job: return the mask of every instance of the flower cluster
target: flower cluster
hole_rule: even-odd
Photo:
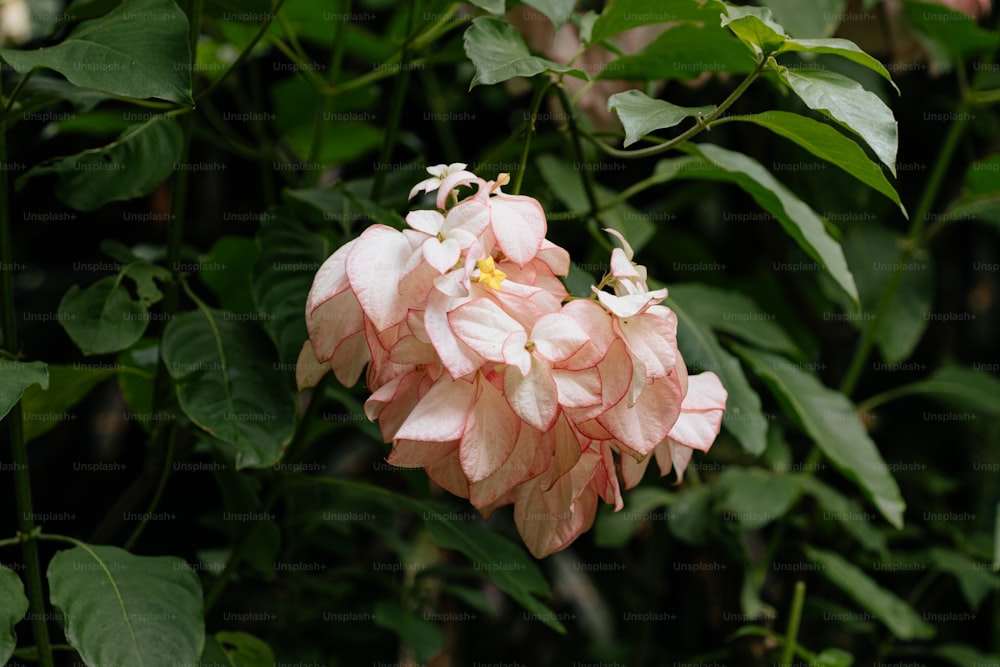
[[[318,271],[305,307],[309,336],[299,359],[297,378],[300,388],[312,386],[330,369],[344,386],[354,385],[367,365],[367,383],[372,393],[364,407],[369,418],[378,420],[383,438],[393,446],[387,462],[399,467],[422,467],[436,484],[468,500],[487,517],[498,507],[513,503],[516,526],[530,551],[538,558],[562,549],[592,526],[599,499],[622,509],[620,476],[626,489],[638,484],[652,455],[664,476],[674,469],[680,479],[694,449],[707,452],[719,431],[727,393],[714,373],[689,376],[676,344],[676,315],[660,303],[668,292],[647,288],[645,268],[634,263],[631,247],[616,231],[608,230],[622,244],[611,253],[610,270],[589,298],[571,298],[559,277],[569,273],[569,253],[547,240],[545,212],[534,198],[503,193],[507,175],[486,182],[457,163],[428,168],[431,177],[415,186],[409,195],[436,191],[437,210],[414,210],[406,218],[409,230],[374,225],[335,252]]]

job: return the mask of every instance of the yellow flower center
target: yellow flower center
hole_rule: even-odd
[[[502,282],[506,277],[505,273],[496,268],[494,260],[492,256],[477,261],[477,267],[480,272],[478,277],[478,281],[485,284],[492,289],[499,290]]]

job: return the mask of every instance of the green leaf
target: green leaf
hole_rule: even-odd
[[[577,0],[525,0],[525,4],[539,11],[549,18],[557,30],[565,23],[567,22],[573,13]]]
[[[723,519],[737,521],[743,531],[755,530],[763,527],[783,516],[792,506],[799,497],[800,489],[787,475],[774,473],[757,468],[734,468],[724,471],[716,481],[717,489],[722,493]]]
[[[20,190],[29,179],[54,172],[59,178],[54,190],[59,199],[77,210],[94,211],[110,202],[127,200],[148,194],[171,175],[175,164],[181,157],[182,133],[177,123],[170,117],[156,116],[143,123],[130,126],[113,142],[105,146],[84,151],[70,156],[58,157],[35,166],[17,179],[16,186]]]
[[[716,24],[683,24],[670,28],[638,53],[623,56],[612,62],[599,73],[597,79],[631,80],[694,79],[707,72],[714,73],[747,74],[755,68],[754,56],[727,30],[722,29]]]
[[[679,496],[655,486],[639,486],[628,493],[626,508],[622,511],[614,512],[607,506],[602,506],[596,518],[594,533],[595,544],[603,548],[619,548],[627,544],[641,524],[647,521],[657,521],[669,517],[666,513],[652,511],[670,504]]]
[[[33,385],[37,385],[43,390],[48,389],[49,383],[49,376],[46,363],[40,361],[26,362],[0,360],[0,421],[4,418],[22,397],[24,391]]]
[[[935,628],[926,622],[903,600],[891,592],[882,588],[858,568],[837,554],[806,546],[805,550],[808,558],[820,565],[823,576],[842,590],[860,606],[870,612],[889,628],[893,635],[902,640],[929,639],[935,635]]]
[[[167,269],[155,265],[145,260],[139,259],[127,265],[124,270],[124,274],[135,282],[136,291],[140,301],[147,307],[159,302],[164,296],[156,285],[156,281],[167,281],[171,279],[171,273]]]
[[[613,95],[608,99],[608,111],[616,111],[624,127],[626,135],[623,147],[628,147],[653,131],[674,127],[686,118],[704,116],[711,113],[716,109],[715,105],[696,107],[681,107],[662,100],[653,99],[637,89]]]
[[[833,648],[827,648],[815,656],[815,663],[817,667],[851,667],[854,661],[853,655],[841,649]]]
[[[771,10],[765,7],[739,6],[726,6],[726,15],[722,17],[721,25],[729,29],[756,54],[776,52],[788,38],[787,34],[782,26],[775,21]]]
[[[745,452],[753,456],[759,456],[766,449],[767,420],[761,409],[760,398],[750,385],[738,360],[722,348],[711,329],[711,324],[700,319],[700,315],[690,301],[683,300],[684,292],[677,298],[678,287],[673,287],[666,303],[678,316],[678,330],[677,335],[678,347],[686,363],[717,374],[728,393],[726,411],[723,416],[723,427],[738,439]]]
[[[878,96],[863,88],[861,84],[832,70],[799,68],[791,69],[779,65],[778,75],[808,107],[824,114],[863,139],[892,174],[896,175],[895,165],[898,143],[897,124],[892,112]]]
[[[685,158],[660,161],[655,168],[657,173],[676,171],[675,177],[734,182],[751,195],[760,206],[775,216],[785,230],[811,257],[824,266],[837,283],[853,300],[858,301],[857,289],[839,244],[829,235],[822,221],[812,209],[772,176],[766,167],[746,155],[711,144],[690,145],[687,150],[704,160],[692,160]]]
[[[930,562],[936,567],[955,576],[963,595],[971,608],[975,610],[979,608],[985,598],[1000,587],[1000,579],[987,568],[972,560],[960,552],[950,549],[935,547],[930,550]]]
[[[812,475],[795,473],[787,476],[805,493],[815,498],[822,513],[823,520],[837,521],[842,529],[851,535],[866,549],[880,553],[886,552],[887,542],[884,534],[878,531],[868,519],[867,514],[861,510],[847,498]]]
[[[764,0],[763,4],[771,10],[775,18],[791,35],[801,38],[818,38],[831,36],[840,24],[843,18],[846,0],[814,0],[814,4],[810,5],[810,11],[802,11],[802,7],[797,0]]]
[[[962,410],[972,410],[979,414],[994,416],[1000,416],[1000,402],[996,401],[1000,393],[1000,379],[988,372],[959,366],[948,363],[938,369],[926,379],[897,388],[894,392],[897,396],[911,394],[924,394],[946,405]]]
[[[37,67],[53,69],[78,86],[138,99],[155,98],[193,105],[190,76],[189,24],[186,16],[172,0],[130,0],[101,18],[80,23],[60,44],[31,51],[0,50],[0,57],[22,75]]]
[[[316,273],[329,254],[328,243],[321,237],[307,230],[283,209],[274,210],[255,238],[260,255],[251,269],[251,293],[258,314],[279,351],[282,363],[294,364],[308,335],[304,316],[306,299]]]
[[[823,386],[816,377],[803,371],[783,358],[761,351],[755,351],[735,344],[734,349],[769,387],[788,413],[811,438],[836,468],[856,485],[891,524],[898,528],[902,527],[905,504],[898,487],[876,446],[869,437],[858,417],[853,404],[841,393]]]
[[[967,645],[950,643],[937,646],[933,649],[932,653],[958,667],[966,667],[973,665],[980,667],[1000,667],[1000,661],[995,654],[982,653],[977,649]]]
[[[237,314],[202,307],[199,311],[177,315],[164,330],[161,352],[167,369],[174,382],[181,410],[198,426],[219,439],[235,446],[235,466],[240,469],[247,467],[266,467],[278,461],[294,430],[295,398],[289,386],[287,376],[276,369],[277,357],[272,344],[258,327]]]
[[[406,610],[396,604],[385,601],[377,601],[375,605],[373,616],[375,625],[382,627],[395,633],[401,638],[406,646],[410,648],[417,663],[423,664],[427,662],[444,647],[444,636],[440,628],[434,623],[411,611]]]
[[[25,416],[24,425],[24,437],[27,442],[49,431],[64,419],[76,417],[66,412],[85,398],[98,383],[116,374],[118,369],[115,363],[99,363],[95,364],[52,365],[48,366],[48,378],[49,382],[47,387],[30,387],[25,391],[22,401],[22,407]]]
[[[29,607],[29,601],[25,595],[22,583],[17,574],[8,568],[0,566],[0,663],[6,663],[13,653],[17,645],[17,640],[14,628],[18,623],[22,621]]]
[[[202,262],[198,273],[200,281],[209,287],[218,299],[222,307],[233,312],[248,313],[256,311],[250,291],[251,270],[260,252],[258,246],[253,239],[240,236],[223,236],[216,241]]]
[[[274,667],[275,656],[266,642],[248,633],[235,631],[220,631],[214,635],[214,639],[223,649],[228,658],[236,665],[240,667]]]
[[[587,75],[583,72],[531,54],[523,38],[515,28],[504,20],[490,17],[476,18],[464,34],[465,53],[474,65],[476,70],[469,89],[479,84],[488,85],[499,83],[515,77],[531,77],[544,72],[565,73],[587,81]]]
[[[472,4],[481,8],[495,15],[502,15],[505,11],[505,0],[471,0]]]
[[[900,363],[909,357],[921,339],[928,323],[926,315],[931,310],[934,293],[934,269],[932,260],[926,252],[903,263],[900,281],[894,297],[880,324],[876,338],[884,360],[890,364]],[[858,283],[862,312],[875,313],[883,293],[892,277],[906,242],[903,236],[880,226],[861,224],[853,225],[844,232],[841,242],[849,266]],[[851,320],[860,325],[861,321]]]
[[[770,111],[755,115],[732,117],[736,120],[754,123],[767,129],[796,143],[814,155],[833,164],[852,176],[886,196],[898,206],[905,216],[906,212],[896,191],[886,178],[882,170],[857,144],[826,124],[798,114],[781,111]]]
[[[762,348],[789,356],[802,357],[802,352],[777,321],[777,316],[762,310],[753,299],[739,292],[696,283],[688,283],[670,286],[669,297],[682,303],[691,315],[701,324],[737,337]]]
[[[182,559],[175,557],[139,557],[116,547],[81,545],[57,553],[50,562],[47,573],[52,604],[64,613],[64,626],[67,642],[76,649],[87,664],[165,667],[181,664],[197,664],[205,640],[201,588],[197,575]]]
[[[630,29],[641,26],[667,22],[684,21],[702,21],[708,24],[716,24],[723,9],[722,3],[711,0],[701,4],[687,0],[614,0],[606,6],[593,26],[590,42],[596,43]]]
[[[176,414],[163,410],[154,414],[154,379],[159,358],[159,348],[156,340],[147,338],[142,340],[118,355],[117,361],[119,366],[118,377],[119,388],[128,408],[124,419],[135,421],[148,430],[153,422],[174,419]]]
[[[149,323],[149,311],[141,301],[133,301],[127,290],[121,283],[122,275],[104,278],[81,290],[76,284],[65,294],[58,307],[59,322],[73,341],[85,355],[105,354],[122,350],[129,347],[141,338]]]
[[[549,596],[548,584],[537,566],[522,549],[495,533],[467,522],[452,520],[446,511],[437,511],[436,507],[421,503],[425,525],[431,537],[439,546],[460,551],[473,561],[477,569],[487,574],[497,586],[549,627],[561,633],[565,633],[565,628],[552,611],[537,598]]]
[[[549,154],[537,157],[537,166],[546,184],[558,200],[571,211],[587,200],[581,173],[569,163]],[[602,219],[609,227],[618,231],[628,240],[636,254],[651,240],[656,231],[656,225],[651,222],[649,217],[626,203],[622,202],[603,211]],[[617,198],[619,193],[612,189],[594,183],[594,193],[599,206],[603,206]],[[590,295],[589,286],[586,293]]]
[[[980,28],[972,17],[965,13],[936,3],[908,0],[902,4],[908,20],[919,31],[927,35],[946,49],[950,55],[967,56],[990,53],[996,50],[1000,41],[998,33]]]
[[[668,528],[671,534],[689,544],[698,545],[706,543],[710,536],[713,524],[717,519],[713,514],[714,489],[706,484],[691,489],[681,494],[671,506],[671,519],[668,523]]]
[[[829,38],[825,39],[787,39],[777,51],[775,55],[790,52],[802,52],[819,54],[838,55],[863,66],[879,74],[893,86],[897,93],[899,92],[888,71],[880,61],[863,51],[855,44],[849,40],[837,38]]]

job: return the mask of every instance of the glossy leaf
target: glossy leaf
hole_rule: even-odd
[[[760,206],[775,216],[784,229],[811,257],[824,266],[840,287],[854,300],[858,299],[857,289],[839,244],[829,235],[822,221],[812,209],[772,176],[766,167],[746,155],[711,144],[697,144],[687,149],[702,160],[693,160],[686,158],[662,160],[656,167],[656,172],[663,175],[673,173],[674,178],[693,178],[734,182],[751,195]]]
[[[865,184],[881,193],[895,203],[905,215],[906,212],[895,189],[886,178],[882,170],[856,143],[828,125],[802,115],[781,111],[769,111],[760,114],[734,117],[740,121],[754,123],[794,142],[816,156],[838,167]]]
[[[76,649],[87,664],[113,665],[172,666],[178,664],[198,664],[205,638],[201,588],[197,575],[182,559],[175,557],[143,557],[133,555],[117,547],[81,545],[57,553],[50,562],[47,573],[52,604],[64,613],[64,628],[68,643]]]
[[[722,25],[730,30],[756,54],[767,54],[776,52],[784,43],[788,37],[783,27],[775,21],[771,10],[765,7],[741,6],[726,6],[726,13],[722,18]]]
[[[11,361],[4,359],[0,361],[0,419],[3,419],[22,397],[24,391],[33,385],[38,385],[42,391],[49,388],[49,375],[46,364],[40,361],[28,362]]]
[[[591,34],[591,42],[596,43],[630,29],[645,25],[679,21],[703,21],[709,24],[716,24],[723,8],[722,3],[711,0],[701,4],[684,0],[614,0],[607,4],[594,24]]]
[[[192,103],[190,72],[189,24],[186,16],[173,0],[129,0],[103,17],[81,23],[61,42],[54,46],[28,51],[0,49],[0,57],[22,75],[37,67],[53,69],[78,86],[138,99],[157,98],[180,103]]]
[[[901,640],[928,639],[935,635],[935,628],[926,622],[902,599],[880,586],[857,567],[839,555],[834,553],[806,546],[805,550],[808,558],[819,565],[823,576],[842,590],[857,604],[871,613],[887,626],[894,635]]]
[[[653,99],[637,89],[613,95],[608,99],[608,111],[616,111],[626,131],[624,147],[628,147],[654,131],[674,127],[688,117],[702,117],[714,111],[716,107],[713,105],[697,107],[681,107],[662,100]]]
[[[803,371],[783,358],[758,350],[753,350],[737,345],[734,349],[769,387],[788,413],[809,436],[838,470],[857,485],[868,499],[892,525],[898,528],[902,526],[905,505],[897,485],[876,447],[862,425],[851,402],[841,393],[823,386],[816,377]]]
[[[17,645],[17,639],[14,627],[23,620],[29,606],[20,577],[10,569],[0,566],[0,662],[5,663],[12,655]]]
[[[48,388],[33,386],[26,389],[22,401],[22,408],[25,416],[24,425],[24,439],[29,441],[44,434],[66,419],[75,419],[75,416],[67,412],[85,398],[98,383],[116,374],[117,366],[113,363],[53,365],[48,366]]]
[[[472,4],[481,8],[495,15],[502,15],[505,11],[505,0],[471,0]]]
[[[807,106],[826,115],[864,140],[894,176],[898,142],[897,124],[892,112],[878,96],[862,87],[859,83],[850,78],[830,70],[801,68],[791,69],[779,66],[778,75]]]
[[[177,315],[164,330],[161,352],[167,369],[174,382],[180,407],[195,424],[217,438],[236,447],[235,464],[237,468],[269,466],[278,460],[294,429],[294,397],[286,375],[277,370],[277,356],[271,343],[258,327],[235,314],[203,307],[197,311]]]
[[[85,355],[105,354],[122,350],[132,345],[141,338],[149,323],[149,311],[141,301],[133,301],[118,275],[106,277],[82,289],[75,284],[65,294],[58,307],[59,322],[73,341]]]
[[[476,70],[470,85],[470,89],[480,84],[487,85],[499,83],[515,77],[531,77],[546,72],[566,73],[587,80],[587,75],[583,72],[531,54],[520,33],[505,20],[487,17],[482,17],[473,21],[472,25],[467,29],[464,36],[465,52],[474,65]]]
[[[111,202],[128,200],[148,194],[173,173],[175,163],[181,158],[182,134],[178,124],[171,117],[157,116],[145,122],[130,126],[112,143],[72,155],[55,158],[34,167],[17,179],[16,184],[20,190],[29,179],[46,174],[57,174],[59,179],[55,187],[55,194],[69,206],[82,211],[93,211]]]
[[[888,71],[882,63],[862,50],[855,44],[849,40],[837,38],[829,38],[825,39],[787,39],[776,52],[776,55],[789,52],[799,52],[819,54],[836,55],[846,58],[877,73],[892,85],[895,91],[899,92]]]

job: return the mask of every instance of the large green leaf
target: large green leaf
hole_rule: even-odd
[[[730,6],[726,6],[726,15],[722,16],[721,24],[730,30],[757,55],[776,52],[788,38],[787,34],[782,26],[776,22],[770,9],[765,7],[743,6]]]
[[[742,530],[746,531],[758,529],[784,516],[798,498],[801,492],[798,486],[786,474],[778,474],[757,468],[730,468],[722,473],[716,481],[716,487],[722,495],[723,519],[737,522]]]
[[[680,107],[665,101],[651,98],[643,92],[636,90],[631,90],[613,95],[608,100],[608,111],[616,111],[624,127],[626,134],[624,146],[628,147],[653,131],[674,127],[686,118],[704,116],[716,110],[715,105],[696,107]]]
[[[104,278],[83,289],[74,284],[65,294],[58,307],[59,322],[76,345],[86,355],[104,354],[119,351],[130,346],[141,338],[149,323],[149,311],[141,301],[133,301],[128,291],[121,283],[123,274]]]
[[[764,4],[771,10],[775,18],[792,36],[800,38],[819,38],[828,37],[834,33],[842,21],[846,0],[814,0],[809,11],[804,11],[798,0],[764,0]]]
[[[837,38],[828,38],[824,39],[787,39],[775,53],[800,52],[841,56],[876,72],[888,81],[898,93],[899,92],[888,71],[882,63],[862,50],[855,44],[849,40]]]
[[[499,83],[515,77],[531,77],[544,72],[566,73],[582,79],[589,79],[585,73],[577,69],[558,64],[550,60],[532,55],[520,33],[511,25],[504,20],[490,17],[476,18],[464,34],[465,52],[475,67],[475,71],[470,88],[479,84],[488,85]]]
[[[49,68],[59,72],[75,85],[133,98],[157,98],[182,103],[193,103],[190,78],[192,57],[189,46],[189,24],[186,16],[173,0],[130,0],[101,18],[80,23],[60,44],[31,51],[0,50],[0,57],[22,74],[37,67]]]
[[[296,362],[304,341],[308,339],[304,315],[306,299],[316,273],[330,252],[327,242],[321,237],[307,230],[284,210],[272,210],[256,237],[259,255],[251,270],[251,292],[257,313],[277,347],[283,364],[292,364]]]
[[[279,460],[284,446],[290,441],[294,427],[295,400],[286,375],[279,371],[278,359],[272,344],[258,326],[237,314],[202,307],[199,311],[177,315],[164,330],[161,352],[167,369],[174,382],[181,410],[197,425],[220,440],[235,446],[235,464],[237,468],[269,466]]]
[[[622,56],[603,69],[597,79],[634,80],[695,79],[707,72],[716,73],[745,74],[755,69],[755,62],[750,52],[727,30],[721,29],[717,21],[713,24],[683,24],[670,28],[638,53]]]
[[[23,392],[33,385],[38,385],[43,391],[49,387],[49,376],[46,364],[40,361],[26,362],[0,360],[0,421],[4,418],[22,397]]]
[[[887,541],[885,535],[877,530],[869,519],[869,513],[862,511],[854,503],[834,489],[821,481],[811,474],[796,473],[787,475],[805,493],[813,497],[822,511],[822,520],[827,521],[836,521],[842,529],[856,539],[862,546],[871,551],[882,553],[887,550]]]
[[[722,3],[711,0],[701,4],[687,0],[613,0],[604,9],[594,24],[591,35],[591,42],[599,42],[629,29],[641,26],[667,22],[684,21],[702,21],[708,24],[716,25],[723,8]]]
[[[556,29],[560,28],[571,17],[578,0],[525,0],[525,4],[537,10],[547,16],[553,24]]]
[[[933,566],[953,575],[958,579],[959,587],[971,609],[976,610],[988,595],[1000,587],[1000,578],[990,570],[956,550],[938,547],[930,549],[930,562]]]
[[[25,595],[22,583],[17,574],[8,568],[0,566],[0,663],[6,663],[15,650],[17,643],[14,628],[24,617],[29,607],[29,602]]]
[[[865,495],[889,522],[897,528],[902,527],[905,504],[898,487],[876,446],[869,437],[858,417],[853,404],[841,393],[826,387],[813,375],[802,371],[797,364],[791,364],[785,359],[766,352],[735,345],[736,351],[769,387],[788,413],[811,438],[836,468],[858,486]]]
[[[876,336],[884,360],[890,364],[897,364],[908,358],[922,337],[928,323],[925,315],[931,310],[934,293],[934,269],[932,260],[925,252],[899,266],[900,254],[906,240],[902,236],[883,227],[869,224],[853,225],[846,230],[841,241],[852,275],[856,276],[863,313],[874,313],[897,267],[901,267],[901,278],[895,295],[879,326]]]
[[[373,616],[375,624],[391,631],[398,635],[413,652],[414,658],[418,664],[427,663],[444,645],[444,636],[440,628],[432,621],[414,611],[407,610],[397,604],[386,601],[377,601],[375,605]]]
[[[784,229],[813,259],[822,264],[841,287],[853,300],[858,301],[857,289],[839,244],[830,236],[818,215],[792,192],[773,177],[766,167],[746,155],[711,144],[688,145],[687,150],[702,159],[681,158],[661,160],[656,167],[656,172],[665,176],[672,174],[674,178],[692,178],[734,182],[751,195],[760,206],[775,216]]]
[[[863,139],[892,174],[896,174],[895,165],[898,143],[897,123],[891,111],[879,97],[854,80],[831,70],[799,68],[792,69],[781,66],[777,69],[779,76],[808,107],[824,114]]]
[[[722,348],[711,329],[711,323],[703,320],[696,306],[684,298],[684,291],[674,287],[666,303],[678,316],[678,347],[686,363],[717,374],[728,393],[727,404],[722,423],[726,430],[736,437],[745,451],[754,456],[760,455],[766,449],[767,416],[761,410],[760,398],[750,385],[738,360]]]
[[[48,367],[50,383],[47,389],[40,387],[30,387],[25,391],[22,401],[22,408],[24,412],[24,437],[27,442],[49,431],[64,419],[73,417],[66,412],[88,395],[93,388],[101,381],[116,374],[118,367],[114,362],[92,364],[78,363],[71,365],[52,365]]]
[[[961,410],[971,410],[978,414],[994,416],[1000,416],[1000,403],[997,399],[1000,394],[1000,379],[986,371],[949,364],[941,367],[924,380],[899,387],[892,391],[896,397],[911,394],[924,394],[948,406]]]
[[[140,557],[116,547],[80,545],[57,553],[50,562],[47,573],[52,603],[63,613],[66,638],[88,665],[129,665],[137,667],[166,667],[181,664],[197,664],[205,640],[201,588],[197,575],[182,559],[175,557]]]
[[[935,635],[934,627],[925,621],[902,599],[879,585],[858,568],[837,554],[807,546],[805,550],[808,558],[818,564],[824,577],[842,590],[860,606],[868,611],[885,624],[896,637],[902,640],[929,639]]]
[[[808,117],[798,114],[781,111],[770,111],[759,114],[746,116],[735,116],[734,120],[754,123],[767,129],[796,143],[814,155],[833,164],[857,179],[886,196],[898,206],[905,215],[905,210],[896,191],[886,178],[882,170],[856,143],[828,125]]]
[[[915,0],[908,0],[902,4],[907,18],[913,26],[930,37],[954,55],[969,56],[977,54],[985,54],[996,50],[1000,41],[1000,35],[996,32],[987,30],[978,26],[976,20],[964,12],[934,2],[919,2]]]
[[[69,206],[82,211],[93,211],[110,202],[127,200],[148,194],[172,174],[175,164],[181,156],[182,133],[177,122],[166,116],[156,116],[142,123],[130,126],[112,143],[69,156],[58,157],[35,166],[17,179],[16,186],[21,189],[30,178],[51,173],[57,174],[59,179],[54,191],[59,198]]]

